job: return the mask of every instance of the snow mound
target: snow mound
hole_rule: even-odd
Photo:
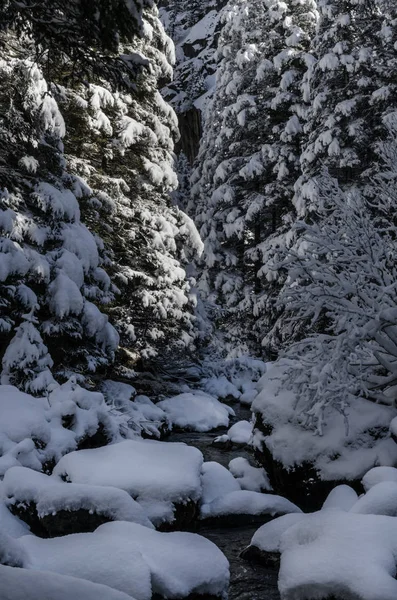
[[[73,452],[63,457],[54,470],[55,475],[61,476],[74,483],[101,486],[111,486],[125,491],[146,508],[157,502],[157,513],[159,509],[159,503],[164,503],[161,510],[170,512],[172,503],[185,503],[191,500],[198,501],[201,496],[201,471],[203,460],[201,452],[182,443],[168,443],[149,440],[127,440],[119,443],[96,449]]]
[[[179,598],[194,594],[226,595],[229,578],[229,567],[228,562],[220,550],[211,542],[196,534],[186,533],[160,533],[137,524],[122,522],[113,522],[101,526],[93,533],[76,534],[48,540],[44,540],[30,536],[21,539],[20,543],[29,556],[30,568],[49,570],[64,574],[74,573],[80,577],[94,582],[103,583],[134,596],[138,600],[149,600],[154,593],[166,598]]]
[[[66,483],[56,476],[50,476],[22,467],[15,467],[8,470],[4,478],[3,485],[7,506],[23,506],[34,502],[39,518],[56,513],[62,510],[71,512],[81,510],[103,515],[112,520],[132,521],[148,527],[153,527],[140,505],[131,498],[127,492],[113,487],[105,487],[90,485]]]
[[[242,457],[238,457],[229,462],[229,469],[231,473],[237,480],[242,490],[255,491],[253,492],[272,491],[272,487],[270,483],[265,469],[251,466],[248,460]]]
[[[253,546],[264,552],[280,553],[281,535],[290,528],[290,527],[303,520],[307,516],[303,513],[290,513],[281,516],[261,526],[255,533],[251,540],[250,546]]]
[[[51,539],[41,539],[32,535],[18,540],[29,557],[29,569],[51,571],[64,575],[68,575],[106,585],[134,597],[138,600],[150,600],[152,595],[150,569],[138,549],[139,544],[135,540],[130,544],[123,543],[117,536],[113,538],[105,533],[101,533],[99,528],[93,533],[79,533]]]
[[[1,600],[44,600],[44,599],[55,600],[135,600],[130,596],[112,589],[108,586],[95,584],[73,577],[59,575],[54,573],[9,567],[0,565]]]
[[[397,546],[397,520],[391,517],[353,514],[342,511],[321,511],[310,515],[290,528],[281,536],[281,566],[279,576],[279,590],[283,600],[304,600],[308,598],[325,599],[331,597],[367,600],[395,600],[397,596],[396,566]]]
[[[298,507],[286,499],[276,495],[266,494],[244,490],[229,493],[214,500],[208,504],[203,504],[201,508],[201,519],[232,515],[268,515],[272,517],[283,514],[290,513],[297,513],[301,512]]]
[[[361,496],[351,509],[351,513],[369,514],[376,515],[384,515],[392,517],[397,517],[397,482],[389,481],[385,481],[371,487],[365,495]]]
[[[241,395],[239,389],[223,375],[218,377],[212,377],[207,379],[203,379],[201,384],[205,392],[218,398],[226,399],[229,398],[233,400],[238,401]]]
[[[393,467],[374,467],[367,472],[363,478],[361,482],[366,492],[367,491],[374,486],[385,481],[391,481],[397,483],[397,469]]]
[[[322,509],[336,509],[343,510],[348,512],[356,503],[358,499],[357,493],[349,486],[345,485],[341,485],[336,487],[330,492],[323,505]]]
[[[19,542],[19,541],[0,531],[0,565],[3,565],[21,568],[27,564],[28,560],[28,554],[24,551],[23,547]]]
[[[253,425],[248,421],[244,420],[236,423],[228,430],[228,436],[233,443],[241,445],[246,445],[250,443],[252,437],[252,433]]]
[[[231,492],[238,491],[241,489],[239,484],[228,470],[217,462],[204,462],[202,469],[202,503],[207,504],[213,501],[213,500]]]
[[[226,598],[229,579],[229,565],[226,558],[216,545],[205,538],[196,534],[182,532],[162,533],[129,523],[115,522],[102,525],[95,534],[102,535],[108,544],[113,540],[115,546],[119,545],[125,549],[135,546],[148,564],[151,574],[152,592],[166,598],[179,598],[194,594],[221,596]]]
[[[187,393],[187,392],[162,401],[157,404],[167,415],[172,424],[178,428],[188,430],[200,432],[206,432],[221,427],[228,427],[229,423],[229,415],[234,416],[234,411],[226,405],[221,403],[215,398],[203,392]]]

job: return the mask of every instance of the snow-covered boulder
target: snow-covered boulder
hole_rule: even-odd
[[[242,552],[241,556],[247,560],[254,561],[269,567],[278,567],[280,563],[281,542],[281,538],[285,531],[295,524],[305,519],[308,515],[303,512],[286,514],[265,524],[256,531],[249,546]],[[341,485],[333,489],[328,496],[322,507],[322,511],[343,511],[348,512],[357,501],[358,498],[356,492],[350,487],[346,485]]]
[[[199,391],[182,394],[162,401],[157,404],[167,415],[174,428],[191,431],[206,432],[221,427],[228,427],[230,415],[234,416],[234,411],[226,405],[221,403],[214,397]]]
[[[336,509],[348,511],[355,505],[358,499],[357,493],[349,486],[345,485],[341,485],[336,487],[330,492],[323,505],[322,510],[332,509]]]
[[[397,517],[397,482],[391,481],[384,481],[371,487],[365,495],[361,496],[358,500],[352,507],[350,511],[352,513],[380,515],[384,515],[392,517]]]
[[[229,429],[227,434],[229,437],[232,443],[239,445],[246,445],[250,443],[252,437],[252,433],[253,425],[249,421],[243,420],[236,423]]]
[[[141,505],[154,524],[158,526],[165,522],[172,523],[176,527],[175,517],[186,518],[185,514],[181,507],[185,506],[193,508],[188,511],[191,518],[195,517],[194,508],[201,496],[201,472],[203,457],[199,450],[181,443],[169,443],[146,440],[127,440],[119,443],[96,449],[73,452],[63,457],[54,470],[54,474],[62,477],[71,482],[89,485],[115,487],[125,491]]]
[[[134,600],[131,596],[118,591],[104,585],[99,585],[74,577],[59,575],[55,573],[8,567],[0,565],[1,600],[42,600],[46,599],[59,600]]]
[[[279,589],[283,600],[306,600],[311,597],[320,600],[331,598],[339,600],[395,600],[397,596],[396,566],[397,558],[397,519],[384,516],[356,514],[336,510],[332,511],[322,511],[306,516],[303,520],[288,528],[281,537],[281,564],[279,576]]]
[[[306,517],[305,513],[290,513],[281,516],[263,525],[257,530],[252,538],[249,546],[241,552],[241,557],[249,561],[257,562],[265,566],[272,568],[278,568],[280,563],[280,551],[281,537],[284,532],[292,526]]]
[[[205,392],[211,395],[216,397],[225,402],[233,403],[234,402],[238,402],[241,396],[241,393],[237,387],[223,375],[222,376],[205,379],[201,380],[201,385]]]
[[[77,534],[49,540],[44,540],[30,536],[20,539],[21,544],[30,557],[30,567],[34,569],[42,569],[64,574],[73,574],[97,583],[102,583],[133,596],[138,600],[150,600],[153,594],[163,598],[184,598],[192,594],[201,594],[206,598],[210,596],[219,597],[226,593],[229,579],[228,562],[220,550],[211,542],[196,534],[186,533],[162,533],[134,524],[121,522],[103,524],[93,533]]]
[[[259,468],[251,466],[248,460],[242,457],[238,457],[229,462],[229,470],[236,479],[242,489],[256,492],[273,491],[266,472],[263,468]]]
[[[33,533],[42,537],[49,537],[87,531],[92,531],[101,524],[110,520],[119,520],[136,522],[148,527],[153,527],[141,506],[125,491],[112,487],[107,487],[70,483],[66,483],[56,476],[50,476],[22,467],[15,467],[8,470],[3,480],[3,492],[6,497],[6,503],[9,509],[29,525]]]
[[[202,505],[200,518],[207,523],[222,526],[238,526],[249,523],[264,523],[278,516],[289,513],[301,513],[300,509],[295,505],[286,499],[276,495],[259,493],[245,490],[241,490],[228,493],[215,499],[210,503]]]
[[[369,470],[364,476],[361,482],[366,492],[371,488],[376,485],[385,481],[389,481],[397,483],[397,469],[394,467],[384,467],[375,467]]]
[[[204,462],[202,469],[202,487],[203,485],[201,502],[204,504],[208,504],[214,500],[228,493],[241,490],[240,485],[228,470],[217,462]]]

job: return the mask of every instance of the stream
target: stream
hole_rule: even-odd
[[[200,528],[199,533],[217,545],[229,559],[231,575],[229,594],[229,600],[280,600],[277,585],[277,572],[259,565],[248,562],[239,557],[240,552],[249,544],[254,533],[260,525],[250,525],[245,527],[216,529],[212,528]],[[235,446],[227,451],[216,448],[211,445],[214,438],[227,432],[227,428],[206,433],[186,432],[180,432],[172,433],[168,440],[174,442],[183,442],[197,448],[203,453],[205,461],[215,461],[226,467],[232,459],[241,456],[250,460],[251,464],[254,464],[252,454],[243,447],[241,448]],[[250,420],[251,414],[248,408],[238,404],[232,406],[236,413],[236,418],[231,419],[231,426],[235,421]]]

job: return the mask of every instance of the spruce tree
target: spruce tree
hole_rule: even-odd
[[[150,65],[136,80],[134,93],[114,90],[105,80],[95,80],[88,86],[65,87],[58,83],[55,90],[65,115],[68,133],[65,141],[69,168],[81,177],[86,177],[92,190],[91,195],[82,201],[82,211],[86,224],[102,238],[106,267],[117,295],[107,310],[121,337],[120,361],[123,374],[141,358],[147,359],[170,349],[191,347],[195,336],[193,311],[195,302],[184,268],[201,246],[193,224],[187,216],[172,204],[171,197],[178,183],[175,171],[173,150],[178,131],[177,117],[160,96],[158,87],[172,75],[173,48],[160,23],[156,8],[144,12],[144,36],[125,46],[126,52],[136,52],[146,55]]]
[[[219,42],[217,84],[213,101],[208,112],[197,169],[193,176],[193,195],[190,209],[194,211],[205,245],[204,262],[201,287],[210,301],[214,301],[225,309],[225,321],[232,346],[243,340],[251,352],[260,352],[261,342],[275,316],[273,282],[266,265],[270,256],[284,250],[286,233],[294,218],[292,200],[294,183],[298,174],[302,115],[304,111],[300,88],[301,79],[310,59],[307,52],[316,17],[314,2],[284,4],[261,2],[255,4],[241,0],[238,4],[230,2],[223,12],[224,25]]]

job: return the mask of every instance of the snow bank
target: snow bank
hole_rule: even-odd
[[[250,443],[252,437],[252,433],[253,425],[248,421],[244,420],[236,423],[229,429],[227,434],[231,441],[236,444],[242,445],[246,445]]]
[[[334,412],[327,415],[322,436],[317,436],[305,426],[305,419],[296,403],[296,398],[292,391],[283,388],[283,380],[286,375],[286,365],[281,361],[276,365],[271,366],[259,382],[260,392],[252,405],[252,409],[271,430],[271,434],[265,436],[259,431],[254,431],[254,444],[261,451],[263,443],[270,451],[274,459],[280,461],[287,470],[307,462],[312,464],[323,480],[353,480],[361,477],[376,463],[388,466],[397,464],[397,445],[389,436],[389,423],[396,409],[359,398],[349,406],[349,427],[347,432],[343,416]]]
[[[238,457],[229,462],[229,469],[231,473],[236,479],[242,490],[247,490],[256,492],[267,491],[272,491],[272,487],[269,481],[266,471],[262,468],[258,468],[251,466],[248,460],[242,457]]]
[[[158,506],[155,510],[169,515],[172,508],[171,503],[185,503],[190,500],[198,501],[201,495],[201,472],[203,457],[199,450],[181,443],[169,443],[146,440],[128,440],[123,442],[96,449],[73,452],[63,457],[54,470],[55,475],[66,477],[70,482],[91,485],[116,487],[127,492],[146,509]]]
[[[132,499],[128,493],[114,487],[105,487],[90,485],[66,483],[56,476],[50,476],[22,467],[15,467],[8,470],[4,478],[3,485],[4,493],[7,498],[5,503],[9,506],[24,506],[33,502],[39,518],[49,515],[53,515],[62,510],[71,512],[81,510],[103,515],[112,520],[132,521],[148,527],[153,527],[140,505]]]
[[[204,432],[221,427],[228,427],[229,423],[229,415],[234,416],[234,411],[226,405],[221,403],[215,398],[203,392],[194,392],[190,393],[184,393],[174,397],[162,401],[157,404],[167,415],[172,424],[178,428],[194,431]]]
[[[19,600],[23,599],[34,600],[42,600],[46,599],[59,600],[135,600],[130,596],[112,589],[108,586],[95,584],[84,580],[42,571],[34,571],[26,569],[14,568],[0,565],[1,600]]]
[[[213,500],[231,492],[240,491],[240,486],[231,473],[223,466],[216,462],[204,462],[202,469],[202,495],[201,502],[204,504],[208,504],[213,501]]]
[[[362,600],[394,600],[397,596],[396,566],[397,546],[397,520],[391,517],[353,514],[342,511],[323,511],[310,515],[306,515],[305,519],[288,528],[281,538],[281,566],[279,576],[279,589],[283,600],[304,600],[308,598],[325,599],[330,597],[345,598],[356,598]]]
[[[273,516],[289,513],[297,513],[301,512],[298,507],[286,499],[276,495],[266,494],[250,491],[243,490],[231,492],[215,499],[211,502],[207,504],[203,504],[201,508],[201,519],[211,518],[229,515],[250,515],[254,516],[265,515]]]

